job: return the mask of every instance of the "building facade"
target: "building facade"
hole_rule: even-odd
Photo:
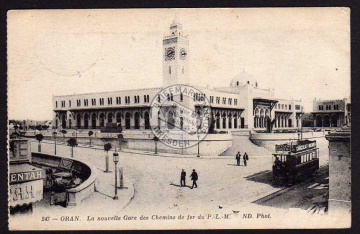
[[[313,127],[340,127],[346,125],[351,125],[351,104],[348,98],[333,100],[328,100],[314,99],[313,104],[313,110],[312,114],[314,123]]]
[[[54,119],[53,124],[54,128],[102,129],[110,124],[115,124],[125,130],[143,130],[150,129],[151,119],[151,103],[155,100],[160,100],[159,94],[164,88],[174,85],[188,85],[190,80],[189,63],[189,41],[183,32],[181,23],[173,22],[170,26],[168,34],[163,39],[163,87],[117,91],[111,92],[53,96],[53,103]],[[203,111],[198,105],[198,101],[206,98],[209,104],[206,109],[210,114],[207,125],[214,130],[229,130],[234,131],[243,129],[258,130],[267,130],[270,126],[274,129],[299,128],[301,124],[300,118],[303,112],[300,100],[283,100],[274,98],[274,90],[260,88],[257,82],[250,74],[243,72],[232,79],[229,86],[213,88],[193,86],[198,92],[183,95],[181,90],[180,95],[166,94],[167,101],[177,102],[196,113]],[[171,112],[163,113],[165,119],[176,118],[179,123],[179,128],[184,130],[191,127],[184,123],[181,116],[172,116]],[[159,123],[159,128],[175,129],[163,123]]]

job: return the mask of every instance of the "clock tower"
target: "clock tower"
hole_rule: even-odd
[[[183,33],[181,24],[174,21],[170,26],[170,30],[168,34],[164,36],[163,43],[163,86],[166,87],[171,85],[180,84],[189,84],[189,56],[188,52],[189,42],[187,37]]]

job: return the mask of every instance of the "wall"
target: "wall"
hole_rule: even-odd
[[[82,161],[77,159],[66,158],[67,161],[73,161],[71,168],[75,171],[81,175],[79,176],[83,179],[83,183],[76,187],[75,188],[67,189],[66,193],[67,199],[67,203],[66,201],[67,206],[75,206],[80,204],[82,200],[90,196],[95,190],[96,171],[93,167]],[[39,153],[32,153],[32,163],[44,166],[58,167],[63,157],[45,154]]]
[[[274,151],[276,143],[277,144],[282,144],[290,141],[291,140],[298,140],[298,133],[251,133],[250,136],[250,141],[259,146],[264,147],[271,151]],[[322,132],[304,132],[302,135],[303,140],[315,140],[318,138],[323,138],[325,135],[325,131],[320,131]]]
[[[329,170],[329,214],[338,214],[344,217],[348,217],[350,220],[351,210],[351,144],[350,140],[351,136],[351,133],[349,128],[343,129],[329,133],[326,138],[329,142],[329,153],[330,157]]]
[[[121,148],[138,150],[154,152],[155,148],[155,144],[153,140],[154,135],[151,130],[138,131],[140,130],[132,131],[123,131],[123,139],[121,142]],[[230,131],[226,134],[207,134],[204,138],[200,136],[200,155],[207,156],[216,156],[227,150],[232,144],[232,135]],[[159,141],[158,144],[158,152],[193,155],[197,154],[197,144],[198,139],[196,134],[186,139],[180,133],[182,132],[178,132],[173,134],[169,134],[169,138],[181,140],[180,139],[188,140],[191,145],[196,145],[189,148],[179,148],[170,147]],[[120,148],[119,144],[118,133],[97,133],[95,138],[91,136],[92,146],[99,146],[103,147],[105,143],[111,143],[113,147]],[[82,135],[78,134],[77,140],[79,144],[85,145],[89,145],[90,141],[89,137],[84,134]],[[73,136],[73,134],[69,133],[64,137],[57,137],[57,143],[65,142]],[[48,134],[43,133],[44,135],[44,140],[54,140],[54,138]],[[248,134],[248,132],[244,132],[244,134]]]

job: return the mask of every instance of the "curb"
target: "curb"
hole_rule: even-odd
[[[155,154],[154,152],[144,151],[129,149],[121,149],[120,151],[116,151],[118,152],[133,153],[131,154],[145,155],[157,157],[162,157],[183,158],[204,159],[231,159],[235,158],[235,154],[234,156],[203,156],[197,157],[197,155],[191,155],[171,154],[167,154],[161,153]],[[90,146],[92,147],[85,145],[79,145],[76,147],[81,148],[99,150],[103,151],[104,149],[99,146]],[[251,158],[271,158],[272,154],[264,156],[255,155],[257,156],[251,156]],[[51,141],[46,141],[42,143],[51,144],[55,144]],[[67,143],[63,144],[60,143],[59,145],[67,145],[65,144]],[[110,150],[110,152],[113,151],[114,150]]]

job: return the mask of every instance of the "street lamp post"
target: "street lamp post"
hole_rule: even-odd
[[[197,131],[198,144],[198,148],[197,157],[200,157],[199,146],[200,143],[199,138],[200,137],[198,132]]]
[[[113,152],[113,160],[115,164],[115,170],[114,168],[115,176],[115,195],[113,199],[116,200],[118,200],[117,189],[117,164],[119,161],[119,155],[116,151],[114,154]]]
[[[56,151],[57,144],[56,140],[57,132],[55,131],[54,130],[53,134],[55,141],[55,156],[57,153],[57,149]]]
[[[75,138],[77,141],[77,126],[75,126]]]

